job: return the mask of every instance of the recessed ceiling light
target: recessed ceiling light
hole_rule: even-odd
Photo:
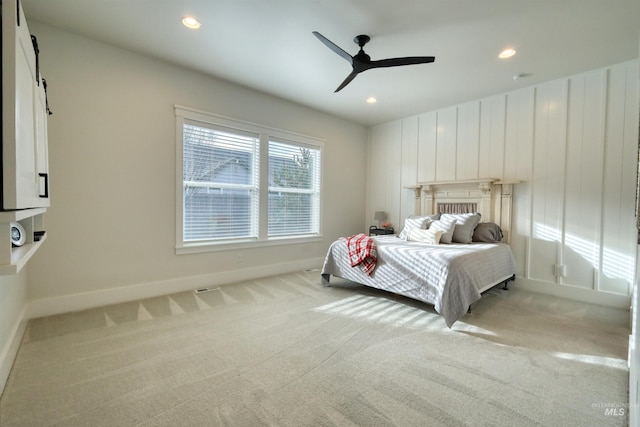
[[[373,104],[377,102],[377,99],[374,97],[371,97],[367,98],[366,102],[370,104]]]
[[[515,55],[516,54],[516,50],[511,48],[508,48],[504,50],[498,55],[499,58],[504,59],[509,58]]]
[[[192,29],[196,29],[200,28],[201,25],[199,21],[195,18],[191,16],[186,16],[182,18],[182,24],[186,27]]]

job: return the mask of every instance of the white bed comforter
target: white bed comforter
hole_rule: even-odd
[[[471,304],[480,299],[482,291],[509,278],[515,274],[515,261],[510,247],[503,243],[484,243],[432,245],[416,242],[408,242],[393,236],[375,236],[374,238],[378,255],[378,264],[372,276],[365,275],[359,267],[350,267],[346,243],[340,239],[332,243],[326,256],[321,274],[328,280],[328,274],[368,286],[392,292],[432,304],[443,317],[448,327],[452,326],[457,320],[466,314]]]

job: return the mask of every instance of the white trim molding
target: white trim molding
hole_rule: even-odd
[[[298,261],[260,266],[187,277],[183,277],[111,288],[97,291],[73,294],[34,300],[28,304],[28,319],[77,311],[144,299],[197,289],[205,287],[217,286],[279,274],[298,271],[311,268],[320,268],[325,258],[312,258]]]
[[[517,275],[514,287],[532,292],[564,298],[568,300],[579,301],[596,305],[604,306],[628,310],[630,309],[631,297],[623,295],[599,291],[567,285],[559,286],[557,284],[531,279],[527,279]]]
[[[25,306],[22,310],[19,317],[11,330],[11,339],[8,340],[0,352],[0,395],[2,394],[10,373],[25,332],[28,320],[27,313],[27,307]]]

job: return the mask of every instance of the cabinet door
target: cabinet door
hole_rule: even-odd
[[[45,193],[41,189],[49,178],[42,178],[40,173],[49,173],[39,171],[39,163],[46,162],[46,148],[38,146],[46,143],[46,114],[46,100],[41,101],[42,84],[36,70],[36,55],[29,30],[20,3],[16,1],[3,1],[2,6],[2,97],[3,105],[2,118],[3,122],[2,145],[2,209],[6,210],[48,206],[48,198],[39,197]],[[41,153],[45,153],[45,157],[41,161]]]
[[[48,156],[48,143],[47,122],[48,114],[46,94],[42,77],[35,91],[34,115],[35,121],[35,171],[38,184],[38,196],[37,207],[47,207],[50,205],[49,198],[49,179]]]

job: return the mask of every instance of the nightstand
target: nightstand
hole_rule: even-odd
[[[375,226],[370,226],[369,231],[369,236],[382,235],[393,235],[394,233],[394,229],[392,228],[379,228]]]

